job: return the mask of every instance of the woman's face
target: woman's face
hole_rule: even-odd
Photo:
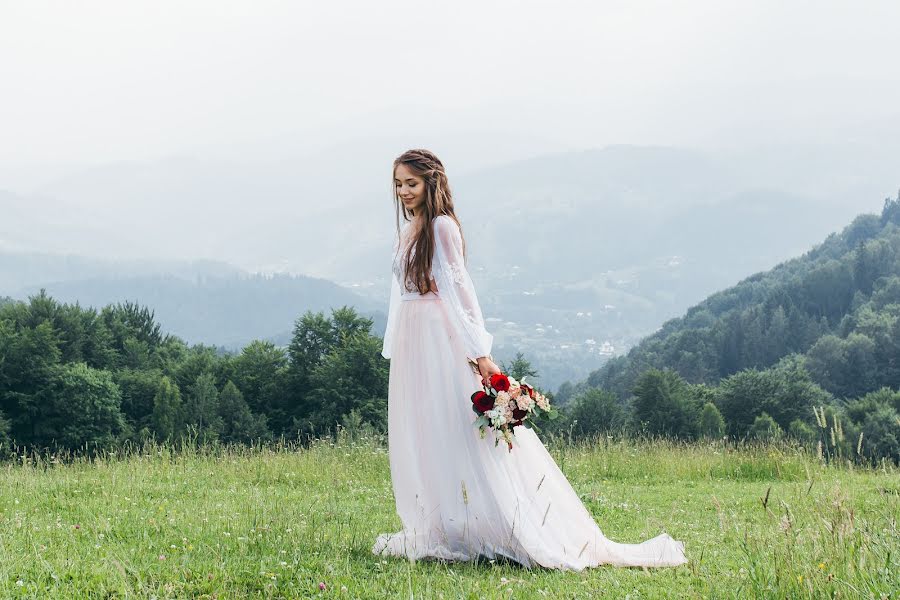
[[[419,212],[419,208],[425,203],[425,184],[424,179],[411,171],[406,165],[401,163],[395,168],[395,186],[397,194],[406,209],[417,215]]]

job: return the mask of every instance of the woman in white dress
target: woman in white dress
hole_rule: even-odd
[[[684,544],[664,533],[637,545],[607,540],[535,432],[522,426],[515,427],[515,443],[511,452],[505,443],[496,444],[493,435],[479,436],[469,398],[494,373],[501,372],[490,356],[493,337],[486,329],[475,289],[465,266],[465,247],[444,167],[435,155],[424,149],[406,151],[394,161],[394,182],[398,235],[395,241],[391,295],[382,355],[389,359],[388,426],[389,460],[397,512],[403,525],[399,532],[378,535],[372,553],[417,559],[474,560],[481,558],[509,559],[529,568],[535,566],[576,571],[603,564],[622,566],[675,566],[685,563]],[[468,358],[478,363],[481,379],[468,364]]]

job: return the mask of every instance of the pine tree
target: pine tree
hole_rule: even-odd
[[[248,442],[262,438],[266,440],[270,435],[264,415],[254,415],[250,410],[239,389],[229,379],[219,394],[219,413],[223,422],[221,437],[223,442],[239,443]]]
[[[703,407],[700,417],[699,428],[700,435],[709,438],[721,438],[725,430],[725,422],[718,408],[711,402],[707,402]]]
[[[154,430],[160,440],[172,440],[182,432],[182,405],[181,394],[178,386],[167,377],[163,376],[160,381],[154,400],[154,405],[151,422]]]
[[[0,413],[0,457],[2,457],[9,449],[12,440],[9,438],[10,430],[10,424],[8,420],[6,420],[1,410]]]
[[[218,410],[219,395],[215,383],[215,377],[210,373],[203,373],[197,377],[185,404],[185,424],[194,428],[201,442],[217,439],[223,428],[223,421]]]
[[[521,382],[526,377],[532,378],[528,382],[533,383],[533,379],[538,378],[538,373],[527,359],[522,352],[517,352],[516,356],[509,365],[502,365],[501,370]]]

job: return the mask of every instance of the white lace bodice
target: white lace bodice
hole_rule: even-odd
[[[431,265],[432,277],[436,285],[436,295],[441,298],[457,334],[461,336],[469,358],[473,359],[490,354],[493,337],[485,328],[483,316],[472,281],[466,269],[462,251],[462,236],[456,223],[450,216],[440,215],[432,221],[435,239],[435,250]],[[391,294],[388,311],[388,321],[385,333],[382,354],[385,358],[390,358],[393,335],[396,324],[396,314],[403,297],[419,296],[418,292],[413,283],[407,279],[404,269],[404,253],[409,241],[410,226],[406,225],[401,229],[400,237],[395,240],[393,250]],[[401,282],[406,281],[406,289],[401,289]]]

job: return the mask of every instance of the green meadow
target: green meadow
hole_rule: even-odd
[[[635,543],[664,531],[685,542],[690,562],[682,567],[649,570],[603,566],[579,572],[531,569],[496,561],[453,563],[375,557],[370,549],[377,534],[401,528],[394,509],[386,442],[383,437],[341,433],[336,440],[315,440],[304,446],[174,448],[151,445],[93,458],[21,456],[0,466],[0,598],[734,598],[894,598],[900,588],[900,472],[889,461],[865,469],[851,463],[827,463],[788,444],[730,446],[655,440],[598,438],[574,443],[559,436],[548,441],[549,449],[609,539]]]

